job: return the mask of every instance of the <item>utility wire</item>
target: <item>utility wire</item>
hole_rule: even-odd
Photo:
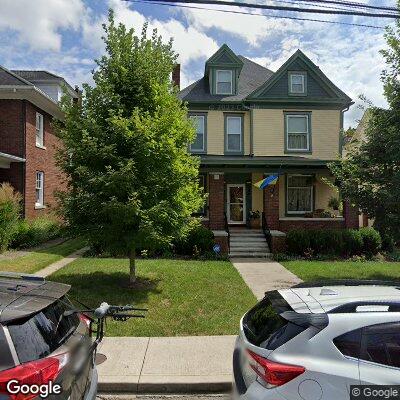
[[[295,17],[290,16],[270,15],[260,14],[248,12],[220,9],[209,8],[189,5],[166,3],[161,0],[157,0],[157,4],[165,6],[184,8],[191,9],[212,11],[226,13],[255,16],[267,18],[286,19],[300,21],[315,22],[333,24],[344,25],[349,26],[362,27],[382,30],[386,28],[383,26],[370,25],[366,24],[350,23],[345,22],[324,20],[307,18]],[[121,0],[126,2],[139,3],[150,5],[154,5],[154,0]]]
[[[210,5],[221,5],[242,8],[251,8],[267,10],[285,11],[294,12],[311,13],[335,15],[339,15],[360,16],[376,18],[383,18],[400,19],[400,14],[386,13],[370,13],[354,10],[355,11],[331,10],[310,8],[282,6],[278,5],[268,5],[252,3],[239,3],[223,0],[161,0],[165,3],[195,4]],[[155,3],[159,3],[159,1],[151,0]]]
[[[314,5],[319,5],[323,6],[325,4],[334,4],[344,6],[351,8],[356,8],[371,9],[383,11],[393,11],[397,13],[399,12],[398,8],[394,7],[382,6],[378,6],[360,3],[358,2],[349,1],[331,0],[294,0],[298,3],[304,2],[307,3],[317,3]],[[281,1],[279,0],[274,0],[277,1]]]

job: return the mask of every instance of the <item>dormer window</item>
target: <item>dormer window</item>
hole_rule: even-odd
[[[304,72],[289,72],[289,94],[294,95],[305,95],[306,93],[306,73]]]
[[[232,93],[232,76],[233,78],[232,70],[217,70],[216,73],[216,94],[223,95],[231,95]]]

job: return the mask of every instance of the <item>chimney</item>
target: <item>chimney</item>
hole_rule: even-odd
[[[180,64],[176,64],[174,67],[172,74],[172,81],[176,87],[177,86],[179,90],[180,88]]]

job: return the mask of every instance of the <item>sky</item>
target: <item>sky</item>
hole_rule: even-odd
[[[108,8],[115,10],[116,20],[134,28],[139,35],[144,22],[148,21],[150,30],[155,28],[167,42],[172,36],[182,69],[181,82],[182,88],[201,77],[204,72],[204,63],[224,42],[237,54],[241,54],[275,72],[297,49],[301,49],[335,84],[356,102],[345,115],[345,127],[356,126],[362,114],[360,95],[364,95],[377,106],[386,106],[380,75],[385,66],[384,60],[378,51],[386,47],[383,29],[378,29],[267,17],[258,10],[243,9],[259,15],[242,15],[216,11],[216,9],[239,10],[228,6],[206,6],[214,10],[202,10],[142,3],[134,1],[117,0],[0,0],[0,64],[9,69],[44,69],[62,76],[71,84],[80,86],[84,83],[93,83],[91,73],[95,65],[94,60],[104,52],[102,24],[106,21]],[[388,25],[391,20],[346,16],[328,16],[312,15],[311,18],[326,19],[330,21],[360,23],[382,26]],[[395,0],[357,0],[372,5],[395,6]],[[268,12],[264,14],[287,15],[298,17],[307,17],[298,13]],[[252,2],[274,4],[274,0],[248,0]],[[275,0],[275,4],[294,5],[283,1]]]

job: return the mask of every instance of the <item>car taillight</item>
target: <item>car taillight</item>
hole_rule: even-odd
[[[262,357],[248,349],[249,361],[250,366],[255,372],[269,387],[273,387],[280,386],[292,380],[305,372],[305,368],[301,366],[289,365],[273,362]]]
[[[80,321],[83,322],[90,330],[91,320],[91,319],[85,315],[81,313],[80,312],[79,317]]]
[[[68,355],[65,353],[58,356],[54,356],[33,361],[22,364],[10,369],[0,372],[0,394],[4,394],[13,400],[29,400],[39,395],[38,393],[34,394],[30,393],[24,394],[10,394],[7,388],[8,382],[12,380],[18,381],[18,385],[36,385],[38,386],[47,384],[51,381],[55,380],[61,370],[65,365],[68,359]]]

